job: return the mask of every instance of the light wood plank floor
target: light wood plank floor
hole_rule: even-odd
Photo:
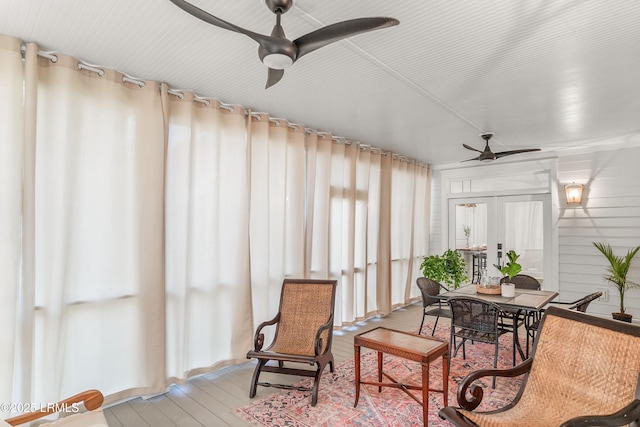
[[[208,427],[229,426],[246,427],[246,423],[234,415],[234,409],[251,402],[248,396],[248,391],[255,364],[253,360],[249,362],[224,368],[213,373],[195,378],[184,385],[174,385],[167,393],[145,400],[138,398],[106,408],[104,412],[110,427],[143,427],[204,426]],[[421,301],[397,310],[383,318],[374,318],[334,333],[333,352],[336,364],[353,357],[353,336],[379,326],[405,331],[417,329],[420,324],[422,313]],[[256,399],[281,390],[273,388],[258,387]],[[283,376],[277,380],[283,383],[294,383],[302,378],[291,376]],[[448,327],[448,319],[441,319],[437,327]],[[434,317],[427,317],[427,323],[433,324]],[[274,380],[273,374],[267,374]]]

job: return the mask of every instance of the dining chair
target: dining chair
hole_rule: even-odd
[[[634,356],[640,353],[640,327],[557,307],[550,307],[545,313],[540,324],[540,333],[532,351],[532,357],[515,367],[504,369],[486,369],[472,372],[463,379],[457,390],[457,406],[448,406],[439,411],[440,417],[459,427],[559,426],[563,427],[636,425],[640,417],[640,401],[638,394],[640,371],[640,358]],[[505,406],[482,409],[481,403],[485,393],[477,380],[487,376],[512,377],[522,377],[519,390],[505,401]]]
[[[539,312],[527,312],[507,310],[502,310],[500,313],[500,326],[505,329],[510,330],[513,334],[514,326],[519,328],[524,326],[527,331],[529,326],[539,320],[540,316]],[[516,289],[541,290],[541,283],[535,278],[531,276],[523,274],[519,274],[507,280],[514,285]],[[529,353],[529,348],[528,335],[527,337],[525,355],[527,358]],[[515,352],[513,358],[514,356],[513,364],[516,365]],[[501,284],[508,279],[505,278],[501,279]]]
[[[514,284],[516,288],[522,289],[539,290],[541,289],[541,285],[539,281],[535,278],[531,276],[523,274],[518,274],[507,281]],[[503,278],[501,281],[502,282],[506,281],[507,279]]]
[[[587,295],[577,300],[570,302],[551,302],[548,306],[558,306],[567,308],[568,309],[585,313],[590,303],[602,296],[602,292],[598,291]],[[529,340],[533,344],[535,341],[536,334],[539,328],[540,318],[526,326],[527,336],[527,354],[529,347]],[[542,316],[544,310],[540,312]]]
[[[316,406],[321,374],[328,363],[331,372],[334,372],[334,358],[331,350],[332,346],[335,299],[337,280],[297,279],[285,279],[281,290],[279,310],[274,318],[259,325],[254,335],[254,349],[249,351],[246,357],[258,359],[251,382],[249,398],[255,397],[257,386],[272,387],[305,391],[311,391],[311,405]],[[259,382],[259,377],[262,372],[301,376],[314,378],[313,387],[297,386]],[[268,327],[275,327],[275,334],[271,343],[264,349],[265,337],[263,331]],[[301,369],[285,366],[284,362],[302,364],[315,365],[315,369]],[[276,365],[266,364],[271,361],[277,362]]]
[[[463,355],[463,359],[466,359],[465,341],[469,340],[493,344],[495,348],[494,355],[493,367],[496,368],[497,364],[499,345],[499,337],[507,331],[499,326],[499,317],[500,307],[496,304],[472,297],[454,297],[447,300],[451,310],[451,329],[450,333],[449,360],[456,355],[460,347],[462,347]],[[456,338],[461,338],[461,343],[456,343]],[[493,380],[493,386],[495,389],[495,377]]]
[[[423,310],[422,320],[420,325],[418,334],[420,335],[425,321],[426,316],[435,316],[435,322],[433,326],[431,335],[433,336],[440,317],[451,318],[451,313],[447,304],[443,303],[441,299],[437,297],[439,294],[441,289],[448,291],[448,289],[440,283],[425,277],[419,277],[416,282],[422,296]]]

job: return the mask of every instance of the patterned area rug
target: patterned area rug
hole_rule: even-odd
[[[313,408],[310,403],[310,392],[292,391],[281,391],[262,398],[235,410],[238,416],[253,426],[289,426],[293,427],[344,426],[373,427],[378,426],[411,426],[422,425],[422,407],[402,391],[394,388],[383,387],[381,394],[375,386],[362,385],[358,405],[354,409],[355,391],[355,377],[353,360],[347,360],[337,365],[334,374],[326,368],[321,378],[317,405]],[[462,350],[452,359],[449,382],[449,405],[457,405],[456,393],[457,386],[468,373],[480,369],[492,367],[495,347],[491,344],[479,343],[466,343],[466,360],[462,360]],[[502,407],[513,399],[520,385],[522,378],[498,378],[495,391],[491,389],[491,377],[484,378],[485,396],[480,407],[484,410]],[[419,363],[391,356],[384,355],[384,370],[401,383],[419,385],[421,380],[421,368]],[[429,426],[451,426],[448,422],[441,420],[437,413],[443,406],[442,393],[429,392]],[[362,348],[361,379],[375,381],[377,365],[375,352]],[[500,338],[498,367],[512,367],[512,344],[511,335],[504,335]],[[440,359],[430,366],[430,386],[436,389],[442,389],[442,363]],[[448,340],[448,327],[436,330],[436,336]],[[312,386],[312,379],[305,379],[297,384]]]

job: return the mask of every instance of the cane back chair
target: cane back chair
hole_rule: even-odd
[[[637,422],[640,416],[640,403],[638,387],[640,368],[640,326],[593,316],[580,312],[551,306],[545,313],[541,322],[539,335],[534,345],[531,357],[519,365],[509,369],[489,369],[472,372],[460,384],[457,391],[458,407],[449,406],[439,411],[440,417],[460,427],[487,426],[496,427],[529,426],[533,427],[620,426]],[[481,377],[495,376],[514,377],[524,375],[520,388],[513,401],[502,408],[486,412],[476,411],[483,397],[483,389],[474,382]]]
[[[259,325],[254,335],[254,349],[247,353],[247,358],[256,358],[257,362],[250,387],[250,399],[255,396],[258,385],[262,386],[311,391],[312,406],[316,405],[320,378],[325,367],[329,363],[330,371],[334,372],[334,360],[331,349],[333,333],[335,296],[337,280],[285,279],[281,291],[279,310],[274,318]],[[259,382],[261,372],[266,372],[302,376],[315,378],[312,388]],[[275,325],[275,335],[270,345],[264,349],[264,338],[263,328]],[[291,368],[284,365],[285,362],[301,363],[316,366],[315,370]],[[278,363],[277,365],[267,364],[270,360]]]

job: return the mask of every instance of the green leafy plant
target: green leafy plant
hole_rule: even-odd
[[[494,264],[494,267],[500,271],[504,277],[512,278],[518,274],[522,271],[522,266],[516,261],[520,256],[513,250],[509,250],[506,255],[508,260],[502,267],[498,264]]]
[[[593,242],[593,244],[604,256],[610,264],[607,268],[608,274],[604,276],[605,280],[617,287],[620,299],[620,313],[625,314],[624,296],[627,289],[633,287],[640,287],[638,283],[633,282],[627,278],[633,257],[640,251],[640,246],[629,249],[625,257],[615,255],[610,245],[598,242]]]
[[[469,281],[466,271],[466,263],[460,253],[454,250],[448,249],[441,255],[434,255],[424,258],[420,268],[424,276],[442,284],[458,288],[462,282]]]
[[[471,227],[466,225],[463,225],[463,231],[466,238],[469,238],[471,233]]]

